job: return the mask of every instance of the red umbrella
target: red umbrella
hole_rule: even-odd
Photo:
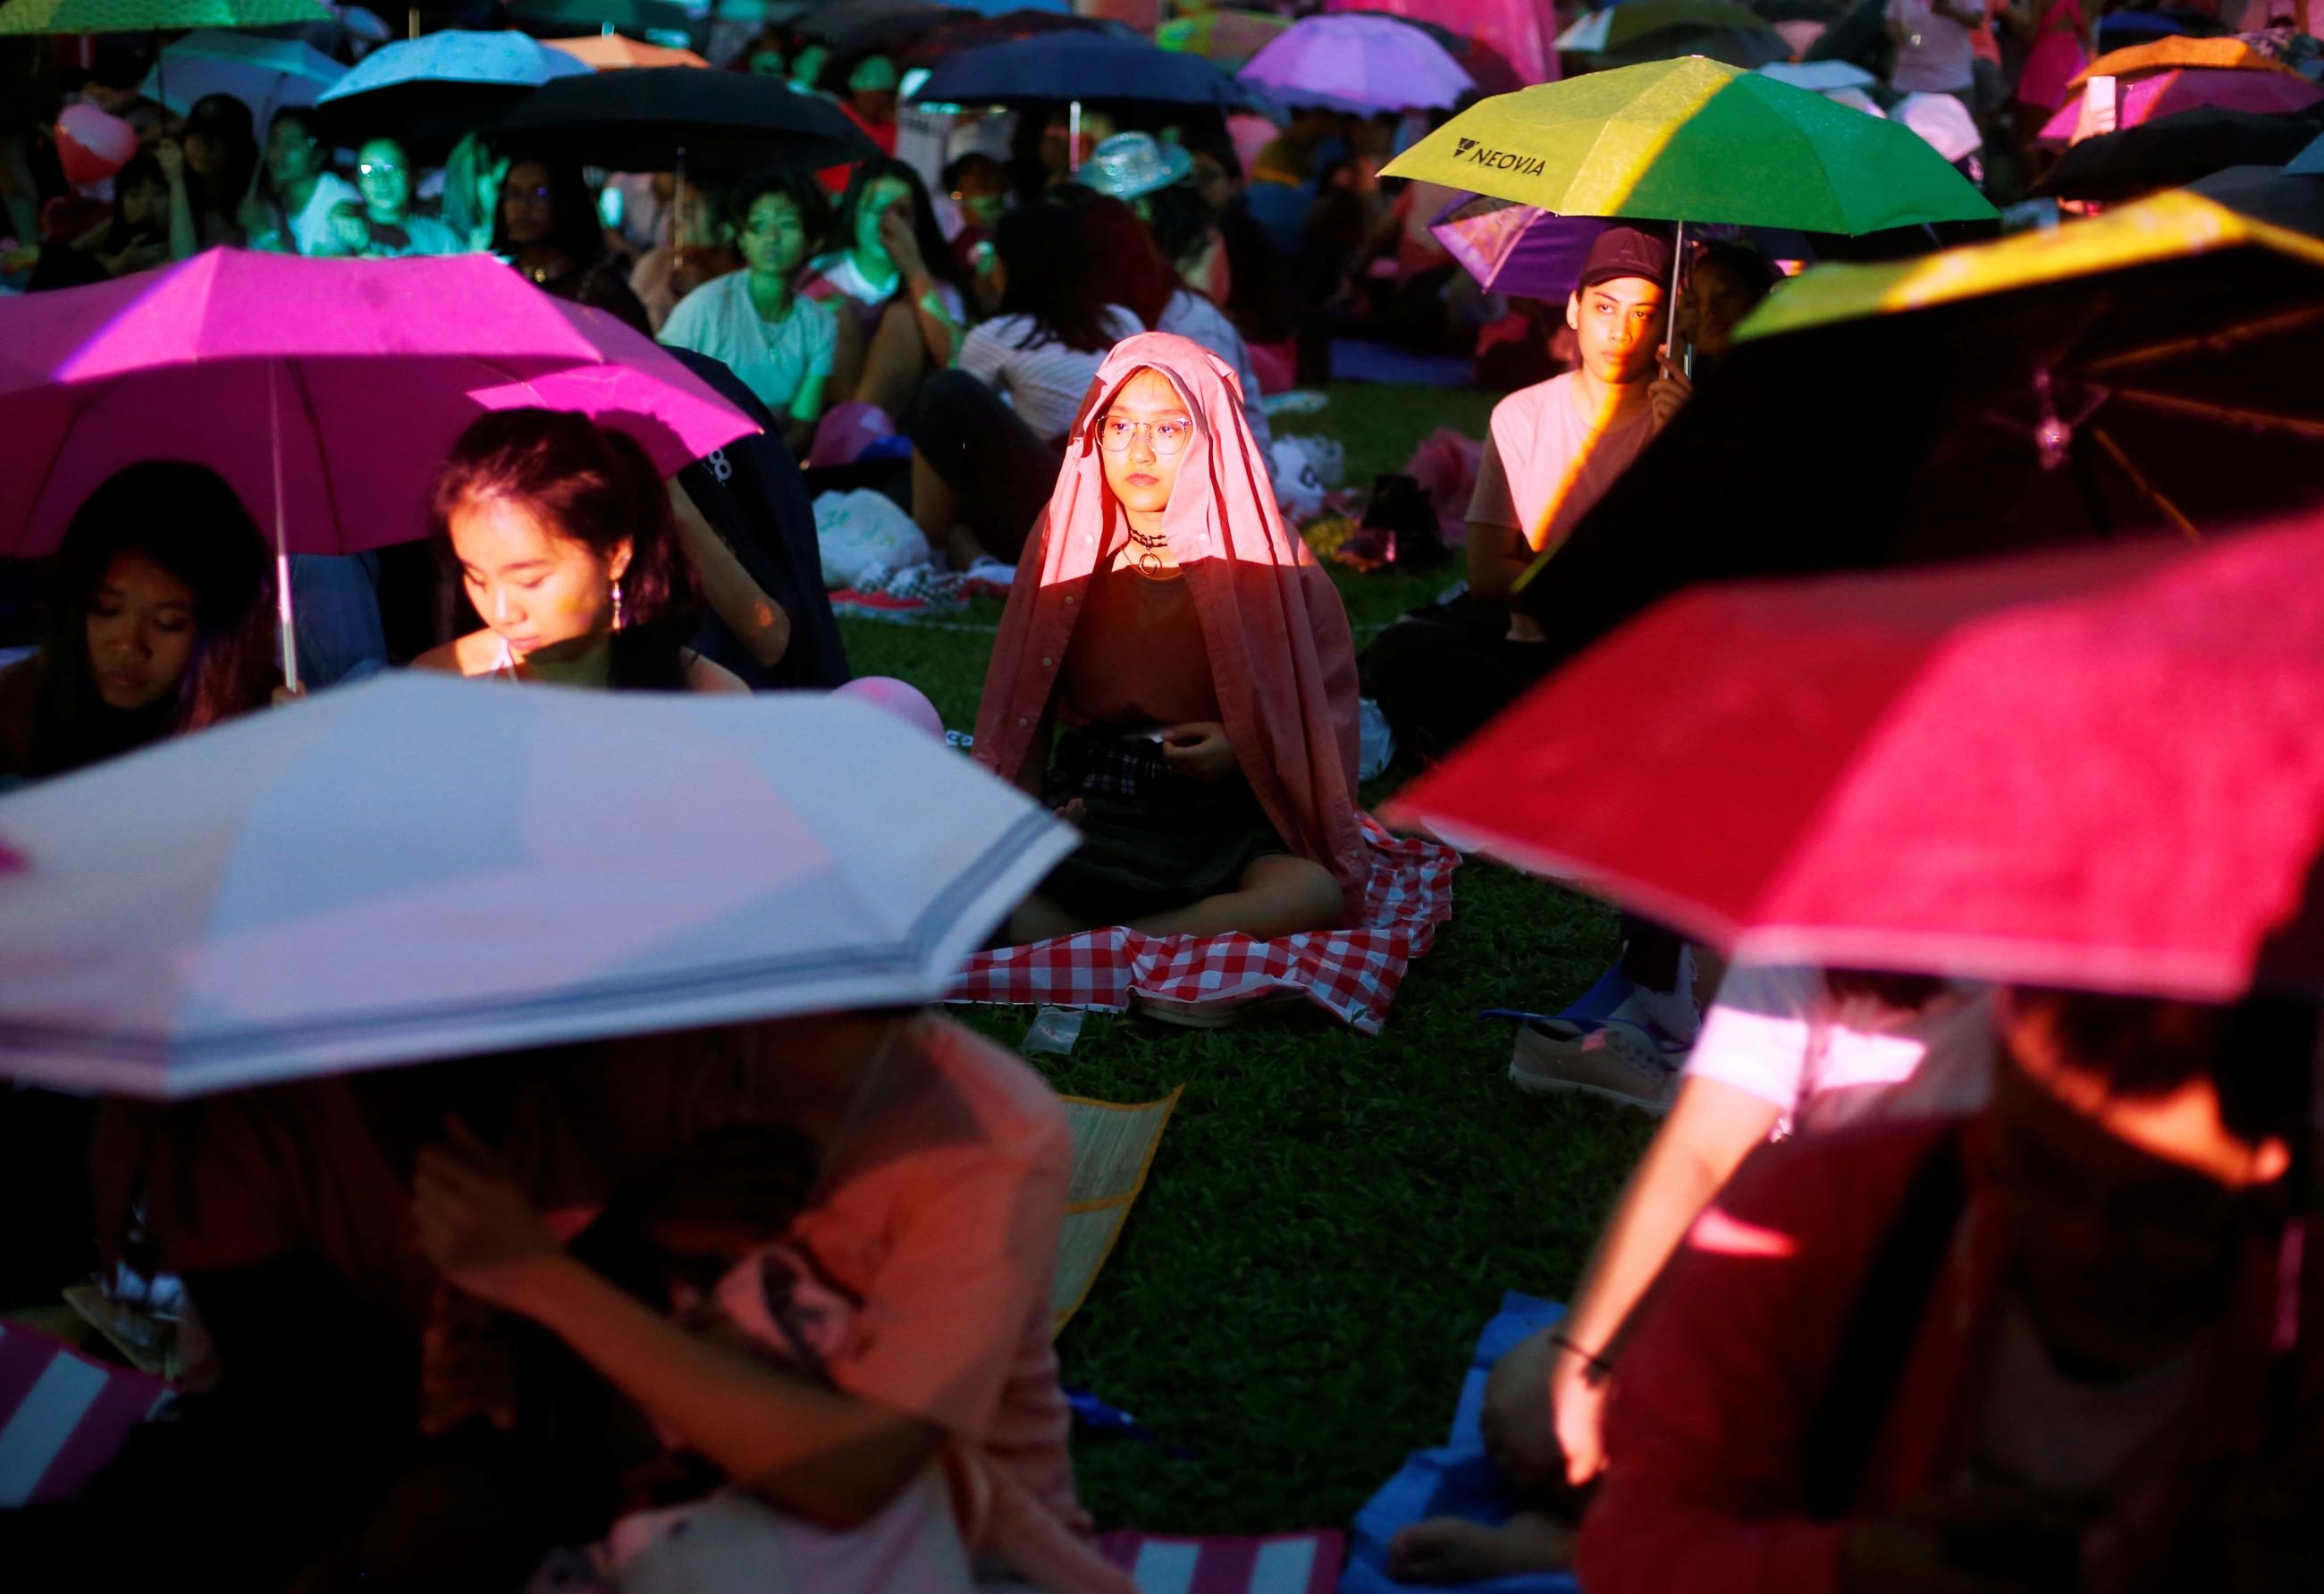
[[[2220,1000],[2260,985],[2324,989],[2324,518],[2310,518],[2193,548],[2162,539],[1898,574],[1701,588],[1665,602],[1558,673],[1390,807],[1393,819],[1423,820],[1529,869],[1571,878],[1745,957],[1934,972]]]

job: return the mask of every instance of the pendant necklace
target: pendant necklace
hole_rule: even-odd
[[[1136,559],[1136,567],[1139,573],[1150,578],[1159,578],[1164,573],[1163,561],[1156,550],[1167,548],[1169,545],[1167,534],[1148,535],[1131,528],[1128,532],[1130,541],[1140,549]]]

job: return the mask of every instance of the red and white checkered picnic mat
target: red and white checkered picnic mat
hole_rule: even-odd
[[[1344,1539],[1337,1531],[1248,1537],[1219,1536],[1194,1537],[1123,1531],[1102,1534],[1099,1545],[1108,1560],[1130,1573],[1142,1594],[1333,1594],[1342,1568]]]
[[[1238,1003],[1277,990],[1295,990],[1367,1034],[1379,1032],[1409,962],[1425,954],[1452,911],[1452,875],[1461,855],[1435,841],[1393,835],[1367,815],[1358,815],[1372,859],[1363,915],[1356,926],[1261,941],[1245,935],[1154,937],[1116,926],[976,954],[950,993],[950,1000],[1123,1009],[1133,994],[1196,1005]]]

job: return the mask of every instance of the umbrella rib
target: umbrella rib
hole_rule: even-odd
[[[50,451],[33,493],[28,501],[28,509],[36,510],[46,495],[58,466],[82,419],[88,410],[108,395],[124,378],[116,376],[106,381],[87,401],[73,405],[70,419],[60,436],[57,447]]]
[[[300,359],[295,356],[286,356],[284,362],[316,447],[315,451],[322,478],[334,532],[343,550],[346,547],[345,518],[341,511],[327,448],[323,444],[323,429]]]
[[[2190,543],[2203,541],[2202,534],[2169,498],[2153,486],[2129,458],[2126,453],[2104,428],[2093,428],[2090,434],[2098,443],[2107,455],[2129,481],[2135,492],[2173,524]]]
[[[2257,339],[2297,329],[2324,316],[2324,305],[2302,307],[2213,333],[2200,335],[2138,349],[2126,351],[2089,362],[2084,369],[2096,373],[2197,353],[2221,354]]]
[[[2145,390],[2116,389],[2115,397],[2153,408],[2265,432],[2282,432],[2324,441],[2324,419],[2276,414]]]

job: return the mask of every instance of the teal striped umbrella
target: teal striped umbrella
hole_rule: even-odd
[[[11,0],[0,9],[0,35],[45,35],[269,26],[333,20],[333,14],[317,0]]]

